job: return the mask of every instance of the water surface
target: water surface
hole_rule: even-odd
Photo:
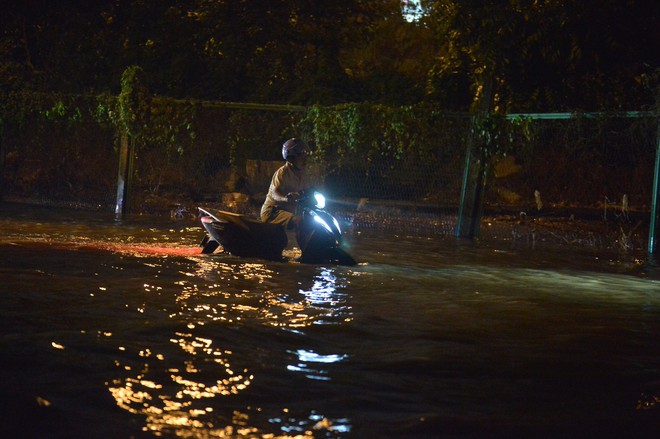
[[[471,242],[440,235],[421,236],[378,230],[348,230],[346,238],[351,253],[362,263],[356,267],[296,264],[294,242],[282,262],[243,259],[224,254],[200,255],[197,245],[203,234],[195,219],[138,217],[116,223],[109,214],[2,204],[0,208],[0,316],[2,359],[2,417],[6,433],[16,437],[470,437],[635,435],[660,433],[660,274],[655,263],[642,254],[571,248],[529,248],[505,242]]]

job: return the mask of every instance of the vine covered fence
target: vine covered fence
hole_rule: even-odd
[[[458,209],[467,142],[479,135],[487,150],[487,182],[484,197],[486,208],[536,210],[540,199],[546,208],[571,206],[597,208],[626,201],[628,209],[647,211],[651,205],[658,119],[646,113],[632,118],[604,114],[597,117],[545,118],[532,115],[492,118],[476,128],[467,114],[448,113],[422,106],[396,108],[365,104],[349,104],[333,107],[313,107],[305,109],[283,106],[274,108],[206,102],[191,102],[153,97],[140,135],[135,139],[134,210],[152,212],[173,200],[182,203],[243,201],[245,209],[256,209],[265,193],[272,168],[281,162],[280,144],[293,135],[306,139],[313,149],[312,166],[331,198],[345,200],[356,205],[367,198],[371,204],[388,203],[401,209],[454,212]],[[1,111],[2,194],[5,199],[45,200],[90,205],[112,210],[116,193],[119,128],[116,97],[14,94],[4,97]],[[239,192],[243,197],[225,197]]]

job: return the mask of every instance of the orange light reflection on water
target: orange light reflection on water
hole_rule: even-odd
[[[231,352],[213,346],[213,341],[187,333],[178,333],[169,340],[187,354],[182,364],[172,364],[165,354],[154,353],[148,349],[140,351],[138,355],[145,360],[137,376],[114,380],[107,385],[118,406],[129,412],[146,416],[146,430],[156,433],[170,431],[188,432],[203,431],[213,437],[224,437],[234,434],[233,429],[225,426],[217,430],[213,417],[208,417],[214,410],[209,401],[215,397],[235,395],[248,388],[254,378],[246,368],[235,372],[230,362]],[[119,369],[132,370],[131,365],[115,361]],[[214,381],[207,378],[214,377]]]
[[[258,263],[227,263],[216,258],[194,258],[196,269],[192,272],[181,272],[182,277],[174,283],[181,289],[176,297],[177,308],[167,317],[183,324],[184,331],[175,332],[168,340],[179,349],[170,349],[142,348],[131,357],[130,349],[120,346],[121,360],[114,360],[121,376],[106,383],[118,406],[131,413],[143,416],[145,420],[144,430],[159,436],[166,434],[190,437],[221,437],[312,438],[320,431],[350,432],[350,422],[345,419],[333,421],[314,411],[305,419],[293,418],[284,407],[281,414],[267,421],[280,432],[266,432],[255,426],[250,413],[261,413],[260,407],[244,407],[234,410],[231,419],[215,411],[228,403],[219,403],[218,398],[234,398],[252,387],[255,377],[249,365],[237,365],[232,351],[221,346],[205,332],[204,336],[197,334],[198,329],[209,324],[258,324],[280,328],[303,328],[311,325],[343,322],[352,320],[350,307],[345,304],[346,298],[337,293],[338,280],[332,269],[322,269],[313,279],[310,286],[293,293],[284,291],[274,279],[278,274],[266,265]],[[323,354],[301,349],[296,352],[299,362],[287,370],[299,370],[311,379],[331,380],[328,370],[314,367],[344,360],[345,354]],[[145,291],[154,291],[155,286],[143,284]]]
[[[258,263],[245,263],[233,265],[206,258],[199,258],[196,272],[182,273],[187,277],[177,282],[182,289],[177,298],[180,308],[178,312],[179,317],[190,318],[192,325],[202,325],[214,321],[234,323],[244,320],[277,327],[300,328],[315,324],[343,323],[352,321],[352,310],[346,303],[346,296],[338,291],[338,286],[343,286],[343,281],[338,280],[332,268],[323,268],[311,281],[309,288],[300,288],[296,295],[279,287],[274,279],[278,274],[266,265]],[[199,278],[214,281],[201,285]]]

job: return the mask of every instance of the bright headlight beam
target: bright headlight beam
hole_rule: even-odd
[[[325,207],[325,198],[321,193],[317,192],[316,191],[314,195],[316,202],[316,207],[319,209],[324,209]]]

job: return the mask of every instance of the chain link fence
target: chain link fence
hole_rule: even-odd
[[[459,205],[467,144],[478,136],[468,115],[437,112],[427,109],[409,110],[403,118],[394,113],[384,113],[374,125],[366,116],[367,108],[347,124],[334,126],[332,135],[319,131],[318,119],[299,109],[232,108],[215,103],[180,103],[163,99],[170,110],[160,112],[161,120],[177,120],[177,105],[186,105],[186,120],[159,137],[146,138],[136,144],[132,195],[134,212],[163,213],[204,204],[250,213],[257,213],[274,170],[282,164],[281,145],[288,137],[303,137],[315,151],[309,169],[337,208],[365,226],[383,225],[405,214],[409,223],[427,224],[444,233],[452,233]],[[606,215],[649,211],[651,204],[656,143],[657,119],[648,115],[640,117],[607,116],[555,119],[523,114],[499,127],[499,146],[487,156],[485,212],[525,214],[587,210]],[[2,123],[2,195],[5,200],[22,200],[86,206],[112,211],[116,195],[119,135],[107,116],[100,117],[99,99],[80,97],[63,102],[62,96],[42,96],[39,101],[16,98],[5,101]],[[325,110],[326,121],[352,110],[346,107]]]
[[[524,133],[514,140],[508,151],[508,157],[496,157],[493,164],[492,179],[487,191],[486,204],[492,206],[511,204],[522,204],[535,209],[539,201],[547,207],[605,208],[606,204],[621,204],[625,196],[629,209],[646,210],[650,208],[652,195],[657,123],[656,119],[647,115],[636,116],[606,115],[550,119],[548,115],[530,115],[525,122]]]

